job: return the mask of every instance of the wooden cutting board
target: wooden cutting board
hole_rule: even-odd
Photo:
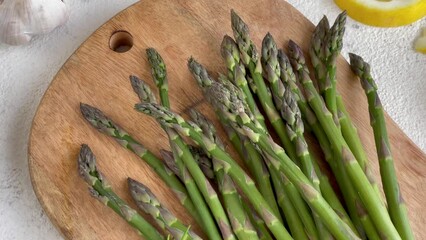
[[[283,0],[255,0],[234,1],[220,0],[216,1],[202,0],[195,1],[173,0],[145,1],[137,3],[119,14],[98,29],[69,59],[60,70],[43,97],[33,122],[29,145],[29,167],[34,190],[41,204],[52,221],[68,239],[138,239],[138,234],[112,211],[89,196],[86,185],[77,174],[77,156],[82,143],[88,143],[97,156],[99,167],[119,195],[130,202],[126,181],[126,177],[132,177],[148,185],[164,204],[181,218],[199,230],[171,192],[148,166],[132,153],[121,147],[112,139],[98,132],[86,123],[80,115],[79,103],[84,102],[96,106],[131,133],[150,150],[157,154],[160,148],[167,148],[165,136],[154,120],[133,110],[133,106],[138,101],[129,84],[128,75],[135,74],[146,80],[153,87],[145,51],[149,47],[154,47],[161,53],[168,67],[172,108],[181,113],[193,106],[204,109],[210,118],[214,119],[212,112],[203,101],[203,97],[186,67],[187,58],[193,56],[206,66],[213,74],[224,69],[219,49],[223,34],[232,35],[230,24],[230,9],[235,9],[250,26],[252,36],[258,47],[267,31],[272,33],[280,47],[285,47],[291,38],[306,49],[314,26],[304,16]],[[387,122],[401,188],[409,209],[410,218],[418,239],[426,239],[426,234],[423,228],[426,224],[425,214],[426,190],[426,156],[407,137],[388,116]],[[366,100],[360,85],[351,72],[346,61],[341,56],[338,62],[338,88],[342,95],[368,153],[373,170],[379,180],[378,167],[373,138],[369,123]],[[129,51],[122,53],[113,51],[110,47],[110,41],[120,51],[120,45],[134,45]],[[131,37],[122,32],[111,38],[116,31],[127,31]]]

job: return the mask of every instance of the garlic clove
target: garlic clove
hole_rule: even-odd
[[[58,26],[62,25],[68,20],[69,14],[67,6],[61,0],[0,0],[0,42],[12,45],[18,45],[28,43],[33,36],[50,32]]]
[[[67,7],[62,1],[58,0],[33,0],[28,2],[30,3],[27,9],[27,13],[29,17],[28,27],[34,32],[38,34],[47,33],[51,31],[57,27],[63,24],[67,21],[69,16]],[[33,12],[35,14],[29,14]]]

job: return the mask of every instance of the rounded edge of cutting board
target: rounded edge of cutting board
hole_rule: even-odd
[[[36,181],[34,181],[34,162],[32,157],[31,150],[32,145],[31,145],[33,134],[32,136],[33,131],[33,127],[38,115],[38,111],[42,104],[45,99],[45,97],[50,88],[55,81],[60,81],[57,79],[60,69],[55,75],[43,95],[37,108],[34,116],[31,122],[31,126],[28,139],[29,139],[29,142],[27,150],[28,156],[28,167],[30,178],[31,184],[37,199],[49,219],[61,235],[69,240],[69,237],[66,229],[61,226],[51,212],[45,202],[40,192],[39,187]],[[82,43],[68,58],[60,68],[61,70],[68,62],[86,43],[90,41],[93,35],[94,34],[99,31],[103,28],[106,28],[108,24],[112,24],[110,22],[117,17],[126,13],[131,8],[143,2],[139,1],[132,4],[116,14],[98,28],[86,39]]]
[[[191,1],[178,0],[178,1],[165,0],[156,2],[159,6],[164,6],[166,12],[171,13],[182,14],[181,20],[192,25],[187,28],[197,30],[196,34],[201,34],[199,38],[206,42],[196,44],[200,48],[190,52],[194,52],[195,56],[213,72],[223,70],[219,51],[220,39],[218,42],[218,35],[231,34],[229,14],[227,12],[224,17],[216,16],[212,17],[208,20],[202,18],[204,13],[209,19],[209,12],[228,8],[232,5],[249,25],[254,33],[252,37],[258,47],[262,37],[269,30],[279,42],[280,48],[291,37],[305,49],[308,45],[310,34],[314,26],[305,17],[288,3],[280,0],[258,0],[256,5],[251,0],[241,1],[222,1],[211,3],[207,0]],[[38,138],[49,136],[49,134],[41,135],[33,129],[44,129],[40,125],[51,126],[53,122],[46,122],[48,111],[41,113],[41,109],[46,110],[45,105],[52,101],[55,96],[59,81],[64,81],[64,74],[69,71],[68,66],[81,63],[76,58],[84,50],[86,55],[92,52],[85,47],[96,39],[105,29],[110,35],[120,21],[135,17],[134,9],[143,10],[143,4],[155,9],[153,1],[142,1],[133,5],[119,13],[98,29],[72,54],[52,81],[45,93],[37,109],[31,128],[28,151],[30,177],[36,195],[48,217],[67,239],[93,239],[102,238],[103,234],[95,229],[91,232],[86,232],[87,235],[79,235],[73,227],[66,224],[67,220],[72,221],[74,206],[70,205],[69,199],[60,199],[66,193],[56,192],[45,195],[47,191],[52,191],[57,189],[46,189],[42,185],[56,186],[52,179],[45,176],[39,179],[44,167],[40,164],[44,159],[39,159],[42,154],[35,154],[40,149],[34,149],[34,141]],[[396,125],[387,115],[387,120],[390,138],[397,162],[398,174],[402,179],[402,190],[414,209],[409,209],[410,214],[418,219],[422,219],[422,223],[426,224],[425,220],[420,215],[422,200],[426,199],[424,193],[416,196],[411,195],[421,182],[426,171],[425,167],[426,157]],[[340,80],[338,86],[342,94],[348,110],[360,132],[362,141],[367,147],[367,153],[371,159],[376,179],[379,181],[377,164],[375,154],[373,137],[369,126],[367,106],[364,95],[357,81],[351,82]],[[170,75],[179,79],[186,79],[189,75],[186,69],[180,70],[182,64],[169,61],[175,57],[179,59],[182,54],[188,54],[184,50],[167,43],[162,43],[160,53],[165,59],[169,69]],[[126,153],[111,140],[87,126],[77,126],[86,130],[89,138],[101,144],[106,144],[111,148],[109,154],[100,153],[94,150],[96,155],[122,157],[131,162],[131,167],[139,166],[130,152]],[[183,112],[188,106],[198,103],[202,97],[198,90],[184,92],[183,96],[171,95],[173,101],[182,98],[182,103],[178,102],[176,108],[179,112]],[[96,209],[102,217],[114,218],[117,222],[116,226],[109,225],[101,227],[114,231],[114,227],[127,227],[123,221],[117,217],[108,209],[94,201],[88,200],[87,204]],[[76,129],[71,129],[60,133],[65,135],[63,140],[72,156],[73,160],[76,160],[79,142],[70,142]],[[338,74],[339,78],[353,77],[347,62],[340,56],[338,64]],[[130,63],[144,69],[134,70],[143,76],[147,82],[151,85],[148,66],[145,60],[138,59],[138,64]],[[135,114],[131,113],[123,117],[108,108],[108,104],[102,103],[107,110],[109,114],[115,115],[113,119],[118,118],[120,122],[130,123]],[[150,41],[157,38],[164,42],[163,34],[155,32],[153,36],[137,37],[131,31],[132,35],[139,40],[155,45],[155,41]],[[76,194],[81,193],[83,198],[88,199],[88,193],[81,190],[84,186],[84,182],[78,179],[79,188]],[[297,29],[281,29],[285,27],[298,28],[290,24],[284,24],[280,21],[286,18],[293,23],[304,27]],[[259,3],[269,3],[271,10],[255,10]],[[272,18],[280,9],[285,9],[286,16],[279,16]],[[160,186],[155,189],[163,198],[168,194],[159,191],[165,189]],[[414,181],[407,180],[406,174],[418,176]],[[119,184],[110,179],[114,187],[124,188],[124,184]],[[294,35],[287,36],[281,32],[293,32]],[[96,102],[91,96],[85,95],[86,99]],[[417,164],[405,158],[420,160]],[[77,173],[77,169],[72,166],[69,170]],[[118,102],[132,102],[120,98]],[[77,124],[83,124],[82,119],[77,119]],[[107,169],[111,166],[102,165],[101,169]],[[418,237],[422,234],[419,230],[415,232]],[[60,214],[56,211],[59,207],[63,210]],[[154,176],[147,170],[144,174]],[[183,80],[183,85],[192,80]],[[104,158],[98,157],[101,165]],[[186,29],[182,29],[184,33],[181,37],[185,37]],[[119,239],[110,235],[106,238]],[[141,141],[145,140],[145,136],[139,137]],[[121,194],[126,190],[117,189]],[[132,237],[134,233],[129,233],[128,237]],[[179,37],[172,36],[174,41]],[[141,45],[132,47],[139,49]],[[161,23],[155,26],[161,28]],[[174,24],[167,19],[167,23]],[[226,22],[226,29],[222,26]],[[176,9],[171,9],[172,4]],[[184,47],[191,46],[187,43]],[[133,95],[129,98],[136,99]],[[66,216],[68,211],[71,216]],[[270,11],[270,15],[264,12]],[[136,18],[142,18],[138,14]],[[264,19],[267,15],[270,19]],[[351,101],[358,104],[350,104]],[[98,224],[104,224],[101,220]],[[125,199],[129,198],[127,193]],[[107,102],[108,99],[101,99]],[[212,39],[207,39],[210,35]],[[58,215],[63,219],[58,219]],[[422,229],[418,226],[417,230]],[[132,55],[135,55],[134,49]],[[148,138],[154,136],[146,136]],[[102,146],[99,148],[107,148]]]

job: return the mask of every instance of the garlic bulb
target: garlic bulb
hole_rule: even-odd
[[[0,0],[0,42],[12,45],[21,45],[29,42],[34,35],[47,33],[59,26],[63,24],[68,20],[69,14],[67,6],[60,0]]]

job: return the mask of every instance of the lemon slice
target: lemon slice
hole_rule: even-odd
[[[424,28],[422,33],[419,38],[415,41],[414,46],[415,50],[418,52],[426,54],[426,28]]]
[[[426,0],[334,0],[337,5],[342,9],[346,10],[349,16],[362,23],[373,26],[386,27],[393,27],[407,25],[425,16],[426,16]]]

